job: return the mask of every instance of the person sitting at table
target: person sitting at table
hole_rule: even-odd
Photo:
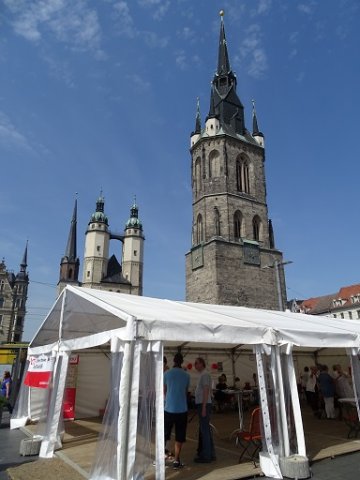
[[[224,404],[226,400],[226,393],[224,392],[228,387],[226,381],[227,383],[227,378],[225,374],[221,374],[218,379],[218,383],[216,385],[216,389],[214,397],[216,402],[218,406],[218,410],[221,411]]]
[[[241,384],[240,379],[239,377],[235,377],[234,382],[234,389],[239,390],[241,389]]]

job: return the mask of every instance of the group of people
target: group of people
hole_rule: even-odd
[[[351,398],[355,395],[349,380],[349,376],[345,373],[340,364],[333,365],[333,375],[330,375],[329,370],[327,365],[318,365],[304,368],[304,372],[301,376],[301,386],[302,390],[305,394],[308,403],[317,417],[321,418],[324,410],[327,419],[332,419],[336,418],[335,400],[342,398]]]
[[[183,358],[182,353],[176,353],[173,362],[173,368],[169,369],[164,369],[164,393],[165,399],[164,416],[165,446],[170,439],[173,427],[175,427],[175,444],[174,455],[172,456],[167,448],[165,454],[167,458],[173,458],[172,466],[176,469],[183,467],[180,457],[183,444],[186,440],[188,405],[188,394],[190,383],[190,374],[182,368]],[[197,385],[195,391],[195,405],[199,421],[199,432],[197,454],[193,460],[197,463],[209,463],[215,460],[216,458],[210,423],[210,416],[212,408],[212,380],[210,375],[206,369],[206,364],[203,358],[199,357],[195,359],[195,368],[199,374]]]

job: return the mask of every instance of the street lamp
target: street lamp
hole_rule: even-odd
[[[270,268],[274,268],[275,272],[276,285],[278,301],[278,306],[280,311],[284,311],[281,288],[280,280],[279,267],[282,266],[293,263],[293,261],[285,261],[279,262],[277,259],[273,258],[273,264],[262,267],[261,268],[265,269]]]

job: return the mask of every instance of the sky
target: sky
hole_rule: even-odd
[[[0,0],[0,216],[0,258],[4,258],[7,268],[18,271],[27,239],[30,283],[24,339],[30,341],[56,298],[60,261],[65,251],[76,193],[78,200],[78,255],[82,263],[85,231],[101,189],[105,198],[105,209],[112,232],[122,232],[135,194],[145,236],[144,295],[185,300],[185,254],[191,246],[190,134],[195,126],[196,100],[199,96],[203,123],[209,109],[210,83],[216,68],[221,8],[225,11],[224,21],[231,66],[237,75],[239,97],[245,106],[246,126],[251,130],[251,100],[255,100],[259,126],[265,136],[268,213],[273,222],[276,245],[292,263],[286,266],[287,297],[301,299],[336,292],[341,286],[360,283],[360,224],[358,220],[360,161],[359,133],[360,83],[360,3],[356,0],[234,0],[214,1],[196,0]]]

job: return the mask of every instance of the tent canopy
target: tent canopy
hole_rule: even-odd
[[[197,348],[211,344],[218,347],[230,348],[240,344],[267,344],[271,345],[292,344],[296,346],[321,348],[326,347],[360,347],[360,323],[356,321],[278,311],[271,311],[241,307],[173,301],[118,293],[79,287],[67,286],[57,300],[30,344],[30,353],[42,353],[54,349],[70,350],[86,348],[103,344],[109,341],[114,335],[121,339],[130,341],[139,338],[146,340],[162,340],[168,345],[177,345],[181,342],[194,343]]]

